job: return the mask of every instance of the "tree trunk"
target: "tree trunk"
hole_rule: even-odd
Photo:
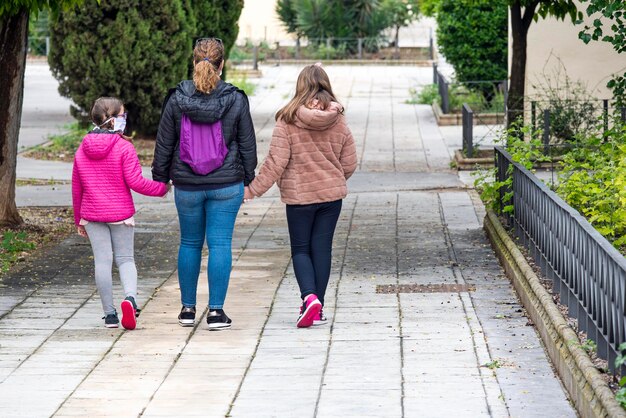
[[[527,52],[526,50],[527,44],[526,34],[522,34],[513,32],[512,59],[510,73],[509,89],[507,99],[507,127],[511,127],[511,124],[523,116],[525,87],[525,75]]]
[[[524,116],[525,75],[527,55],[527,33],[539,2],[535,1],[528,4],[524,9],[523,16],[519,0],[513,3],[510,8],[512,38],[512,57],[510,73],[509,87],[507,99],[507,128],[510,128],[513,123]]]
[[[398,24],[395,29],[394,43],[395,45],[395,57],[396,59],[400,59],[399,40],[399,33],[400,27]]]
[[[0,19],[0,81],[0,138],[0,225],[16,225],[22,222],[15,201],[16,159],[18,138],[21,121],[23,98],[24,78],[26,58],[29,13],[25,8],[13,16],[6,16]]]

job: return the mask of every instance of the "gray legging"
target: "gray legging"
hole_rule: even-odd
[[[126,296],[131,296],[136,299],[137,285],[137,271],[134,259],[134,227],[123,224],[111,224],[95,222],[89,222],[85,227],[91,244],[94,256],[96,285],[100,296],[105,315],[117,312],[113,303],[112,286],[112,267],[113,255],[115,255],[115,262],[118,267],[121,281]]]

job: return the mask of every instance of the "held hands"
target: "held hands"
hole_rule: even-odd
[[[246,203],[253,199],[254,197],[254,196],[247,185],[245,188],[244,186],[244,203]]]
[[[78,225],[77,227],[77,231],[80,236],[83,237],[87,238],[88,236],[86,232],[85,227],[82,225]]]

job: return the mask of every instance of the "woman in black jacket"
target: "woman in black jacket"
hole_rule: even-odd
[[[202,247],[206,238],[209,251],[208,265],[209,301],[208,325],[210,330],[229,328],[232,322],[223,309],[230,276],[232,259],[231,244],[236,215],[243,200],[243,190],[253,179],[257,161],[255,132],[246,95],[242,91],[220,79],[224,63],[224,49],[222,41],[216,38],[202,38],[195,43],[193,80],[182,81],[166,100],[158,129],[152,171],[153,179],[166,183],[172,180],[175,187],[175,202],[178,213],[181,237],[178,259],[178,270],[182,307],[178,319],[181,326],[193,326],[195,322],[197,285],[200,268]],[[212,168],[203,164],[207,158],[211,158]]]

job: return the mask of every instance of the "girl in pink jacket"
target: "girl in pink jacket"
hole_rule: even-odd
[[[135,209],[130,189],[147,196],[163,196],[169,191],[169,185],[144,178],[137,154],[132,144],[123,137],[126,120],[123,103],[117,98],[104,97],[96,100],[90,114],[95,128],[85,136],[75,155],[72,180],[72,193],[75,223],[80,235],[89,238],[94,256],[96,285],[100,296],[104,313],[105,326],[109,328],[117,328],[120,322],[113,303],[112,286],[112,263],[114,255],[126,297],[121,304],[122,317],[121,324],[126,329],[135,329],[138,310],[136,301],[137,285],[137,273],[134,257],[134,217]]]

